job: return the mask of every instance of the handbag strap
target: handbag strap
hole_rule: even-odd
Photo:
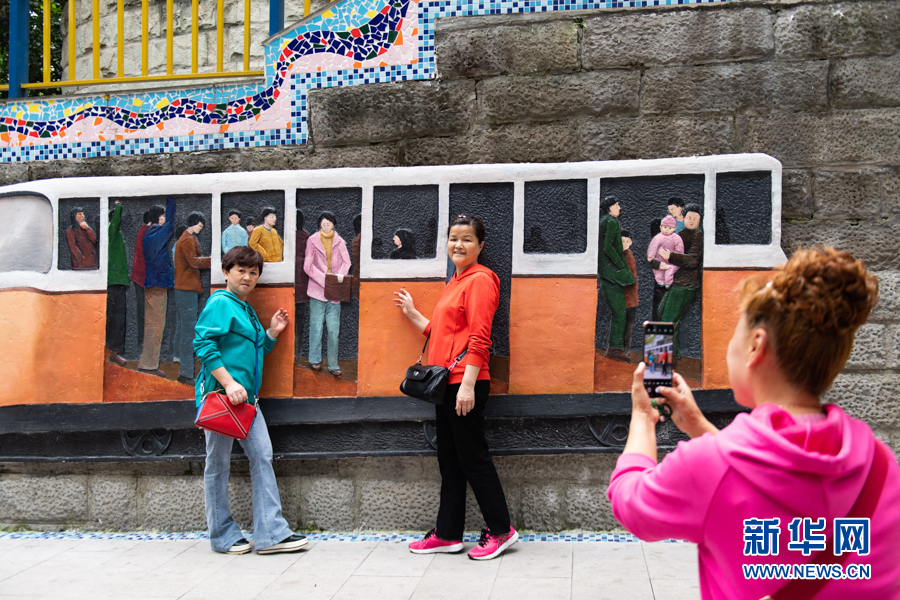
[[[866,518],[871,519],[878,504],[886,481],[891,459],[888,448],[876,438],[875,442],[876,448],[867,479],[855,503],[848,513],[846,518]],[[776,592],[767,597],[773,600],[808,600],[814,597],[829,580],[823,579],[793,579]],[[827,540],[825,549],[818,552],[814,558],[809,564],[843,564],[849,556],[849,552],[843,553],[839,556],[834,556],[834,535]]]
[[[467,353],[469,348],[465,348],[462,353],[455,358],[448,370],[452,372],[453,370]],[[430,330],[426,340],[419,358],[416,364],[421,365],[424,357],[425,351],[428,345],[430,338]]]

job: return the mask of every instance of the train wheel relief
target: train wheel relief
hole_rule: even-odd
[[[130,456],[137,457],[155,457],[164,454],[171,442],[172,438],[172,432],[164,429],[155,429],[146,431],[122,431],[121,436],[122,444],[124,449]]]

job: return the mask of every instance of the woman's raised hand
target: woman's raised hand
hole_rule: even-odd
[[[398,306],[407,317],[411,317],[411,315],[416,310],[412,296],[405,289],[401,288],[400,292],[394,292],[395,297],[394,300],[395,305]]]
[[[273,338],[277,338],[280,333],[288,326],[290,320],[288,312],[284,308],[280,308],[273,314],[268,332]]]
[[[672,410],[671,419],[679,429],[692,438],[708,432],[715,433],[719,430],[707,420],[700,410],[694,398],[691,390],[682,376],[677,373],[673,373],[673,387],[659,386],[659,393],[665,398],[665,402]]]
[[[234,405],[236,405],[247,401],[248,397],[247,391],[241,384],[234,380],[229,383],[224,385],[225,392],[230,402]]]

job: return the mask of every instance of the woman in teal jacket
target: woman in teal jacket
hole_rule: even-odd
[[[241,246],[227,251],[222,260],[227,289],[214,291],[197,321],[195,329],[194,350],[204,366],[196,385],[196,399],[198,407],[205,392],[223,389],[233,405],[247,402],[256,403],[262,375],[263,357],[274,348],[278,335],[289,325],[289,314],[282,308],[275,311],[268,329],[264,330],[254,310],[246,300],[249,294],[255,287],[263,268],[263,258],[249,247]],[[257,554],[267,554],[298,551],[308,543],[305,537],[293,534],[282,515],[280,498],[272,465],[272,446],[262,412],[258,409],[246,439],[240,442],[250,463],[254,536]],[[205,506],[211,545],[214,551],[230,554],[243,554],[250,551],[250,543],[244,538],[230,511],[228,499],[228,483],[233,438],[205,430],[207,455],[204,473]]]

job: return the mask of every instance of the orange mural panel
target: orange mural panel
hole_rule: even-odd
[[[741,282],[746,278],[760,272],[755,270],[707,270],[703,274],[703,329],[702,333],[703,363],[702,383],[704,389],[722,389],[730,387],[726,362],[727,348],[740,317],[738,298],[738,289]]]
[[[280,308],[287,310],[291,317],[291,322],[279,336],[274,348],[265,358],[263,378],[259,395],[263,397],[291,397],[293,393],[294,359],[294,320],[295,314],[294,291],[292,286],[278,287],[270,287],[262,286],[249,294],[248,301],[257,313],[264,328],[268,328],[275,311]]]
[[[442,280],[406,282],[362,281],[360,291],[359,342],[358,348],[359,368],[357,391],[359,396],[400,396],[399,386],[407,368],[417,360],[425,339],[411,322],[393,303],[394,293],[403,287],[412,295],[417,309],[429,319],[446,283]]]
[[[0,293],[4,308],[0,316],[0,380],[4,381],[0,395],[0,405],[58,403],[93,403],[102,401],[105,328],[106,293],[49,294],[27,290],[7,290]]]
[[[597,295],[595,278],[517,278],[512,279],[510,307],[510,394],[543,394],[592,393],[594,380],[594,341]]]

